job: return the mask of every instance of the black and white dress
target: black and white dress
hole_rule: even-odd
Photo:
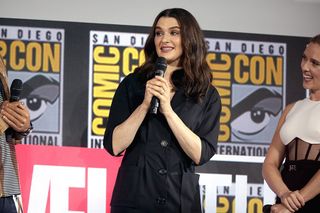
[[[308,182],[320,168],[320,101],[313,101],[308,98],[306,98],[295,103],[295,104],[286,116],[286,119],[280,131],[280,135],[281,139],[286,146],[286,159],[281,172],[284,181],[290,190],[299,190],[305,186]],[[299,209],[298,213],[305,212],[320,212],[320,196],[319,194],[314,198],[307,202],[303,208]],[[279,203],[281,199],[277,198],[277,203]]]

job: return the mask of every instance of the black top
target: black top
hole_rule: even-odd
[[[131,145],[127,148],[120,168],[115,186],[111,203],[112,206],[129,207],[136,208],[142,211],[149,212],[181,212],[185,213],[190,212],[200,212],[200,200],[198,182],[199,175],[194,174],[194,163],[183,151],[163,115],[159,112],[157,115],[147,114],[137,133]],[[221,109],[220,97],[216,89],[211,85],[206,95],[200,103],[197,103],[191,99],[186,97],[183,88],[177,86],[175,94],[172,99],[171,104],[174,111],[191,130],[201,138],[202,148],[200,165],[209,161],[216,151],[217,141],[219,130],[219,120]],[[110,154],[114,155],[112,148],[112,134],[115,127],[125,121],[131,114],[143,101],[145,92],[145,81],[141,74],[134,73],[128,75],[120,84],[114,96],[107,125],[103,143],[105,148]]]

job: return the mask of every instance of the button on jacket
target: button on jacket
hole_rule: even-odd
[[[198,181],[199,175],[194,173],[194,163],[183,151],[168,124],[164,116],[159,112],[157,115],[147,114],[134,138],[133,142],[126,150],[118,174],[111,202],[111,206],[135,208],[142,212],[170,212],[175,213],[180,212],[187,213],[191,213],[201,212],[200,207],[200,197]],[[200,137],[202,147],[200,165],[209,161],[216,151],[217,141],[219,130],[219,120],[221,109],[220,97],[216,89],[211,85],[209,90],[201,102],[198,103],[186,97],[183,88],[178,87],[171,101],[172,108],[184,123],[196,134]],[[125,121],[131,114],[143,101],[145,92],[145,81],[141,74],[137,73],[131,73],[120,84],[114,96],[107,125],[103,144],[105,148],[110,154],[114,155],[112,148],[112,134],[115,127]]]

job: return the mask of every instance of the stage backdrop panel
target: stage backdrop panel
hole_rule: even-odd
[[[22,99],[29,108],[35,129],[23,142],[28,145],[44,145],[49,149],[63,148],[66,146],[83,147],[103,152],[102,141],[114,93],[122,79],[144,62],[143,47],[150,29],[150,27],[68,22],[12,19],[0,18],[0,54],[5,60],[11,81],[17,77],[24,81],[24,89]],[[302,86],[302,78],[300,68],[301,56],[308,38],[300,37],[212,31],[204,30],[208,50],[207,61],[214,79],[212,83],[218,90],[222,101],[221,125],[217,153],[208,164],[195,169],[201,174],[202,196],[203,207],[208,212],[261,212],[262,203],[273,203],[274,196],[264,182],[261,175],[261,167],[281,112],[286,105],[304,97],[306,93]],[[40,158],[45,158],[44,154],[37,152]],[[77,158],[71,161],[81,160]]]

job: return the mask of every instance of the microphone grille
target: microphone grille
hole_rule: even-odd
[[[21,92],[22,92],[23,82],[19,79],[14,79],[11,85],[10,90],[11,96],[11,100],[15,101],[19,100]]]
[[[165,58],[163,57],[158,57],[156,61],[156,68],[161,70],[165,70],[167,66],[167,62]]]

